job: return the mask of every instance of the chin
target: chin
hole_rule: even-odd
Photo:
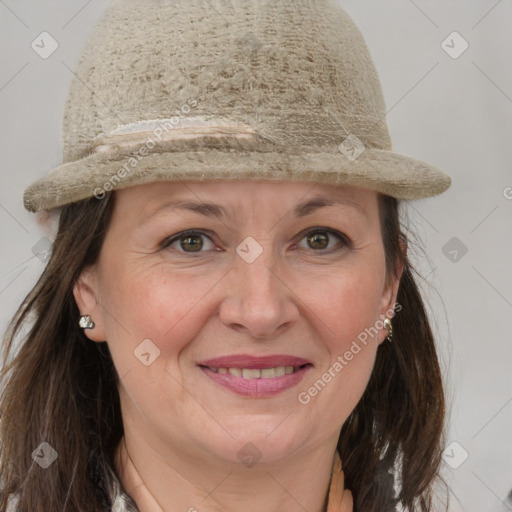
[[[245,464],[249,467],[257,463],[279,463],[301,448],[310,436],[295,436],[288,425],[281,432],[280,428],[286,423],[281,416],[271,423],[268,418],[260,424],[256,423],[259,428],[255,428],[256,419],[247,419],[247,424],[252,426],[248,428],[244,428],[243,424],[239,424],[238,428],[226,428],[234,438],[221,437],[220,444],[205,446],[206,449],[229,464]],[[211,442],[213,437],[207,437]]]

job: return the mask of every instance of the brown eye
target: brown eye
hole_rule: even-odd
[[[328,245],[329,240],[328,235],[327,237],[325,233],[320,232],[316,232],[312,234],[309,234],[307,239],[312,248],[319,249],[325,249]]]
[[[174,247],[178,252],[187,253],[200,253],[204,247],[204,239],[211,241],[209,237],[204,233],[193,231],[189,231],[187,232],[183,232],[174,237],[164,240],[161,245],[161,249],[165,249],[179,243],[179,247]]]
[[[339,250],[345,247],[349,247],[351,244],[350,240],[344,234],[331,229],[322,229],[316,228],[310,231],[302,238],[306,240],[308,248],[318,251],[327,250],[325,251],[335,250]],[[331,241],[338,242],[338,248],[334,245],[329,245]]]
[[[189,253],[188,249],[191,249],[192,252],[196,252],[200,251],[203,245],[203,242],[200,235],[187,235],[187,236],[180,238],[180,247]]]

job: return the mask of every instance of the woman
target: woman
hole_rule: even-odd
[[[442,383],[433,337],[407,254],[407,240],[399,221],[399,201],[433,196],[449,188],[450,178],[434,166],[391,151],[381,88],[370,56],[358,29],[335,1],[323,0],[312,3],[241,1],[221,8],[208,2],[161,1],[151,9],[143,0],[114,1],[104,15],[84,51],[65,108],[64,164],[27,188],[24,198],[28,211],[60,211],[59,228],[45,272],[20,308],[7,333],[1,416],[2,512],[10,496],[12,510],[73,510],[206,511],[223,510],[350,511],[433,510],[444,439],[444,403]],[[33,323],[14,357],[13,342],[30,319]]]

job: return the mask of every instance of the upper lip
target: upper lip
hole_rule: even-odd
[[[282,366],[301,366],[307,364],[312,364],[308,360],[294,356],[286,355],[252,356],[244,354],[239,355],[229,355],[201,361],[197,365],[207,366],[217,368],[244,368],[249,369],[266,368],[270,368]]]

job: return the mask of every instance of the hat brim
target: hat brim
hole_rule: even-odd
[[[50,171],[48,175],[27,187],[23,198],[25,208],[30,211],[48,210],[91,197],[102,198],[106,192],[140,184],[162,181],[204,181],[217,180],[300,181],[317,182],[324,184],[357,186],[370,189],[399,199],[414,200],[438,195],[450,186],[451,180],[448,175],[433,165],[411,157],[391,151],[367,148],[356,158],[352,160],[341,153],[319,153],[290,154],[279,152],[229,152],[218,150],[183,152],[151,152],[143,157],[137,157],[127,150],[111,153],[96,153],[77,161],[63,164]]]

